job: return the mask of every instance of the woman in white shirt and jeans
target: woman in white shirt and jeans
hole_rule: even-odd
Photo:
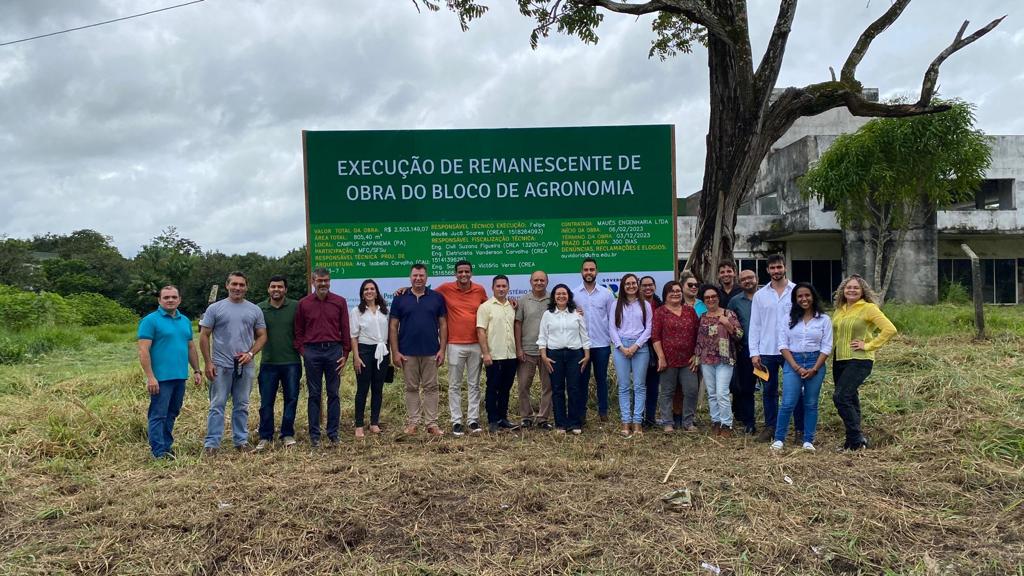
[[[350,335],[352,339],[352,349],[356,352],[353,363],[356,374],[357,388],[355,399],[355,437],[364,438],[364,417],[367,394],[371,392],[370,429],[371,433],[380,433],[379,423],[385,374],[389,362],[387,345],[388,339],[388,311],[386,303],[374,280],[368,279],[361,284],[359,305],[350,310]]]
[[[780,318],[778,329],[778,340],[781,354],[784,358],[782,402],[778,416],[772,450],[781,450],[793,410],[803,393],[804,416],[803,449],[810,451],[815,449],[813,444],[818,414],[818,407],[821,388],[826,372],[825,362],[832,350],[833,338],[831,319],[823,312],[818,294],[811,284],[803,282],[796,284],[791,293],[791,313]]]
[[[583,413],[587,396],[587,383],[582,381],[581,373],[589,361],[590,342],[584,319],[576,310],[571,290],[564,284],[558,284],[553,290],[548,310],[542,315],[537,343],[542,363],[550,375],[556,431],[563,434],[569,429],[574,434],[581,434]]]

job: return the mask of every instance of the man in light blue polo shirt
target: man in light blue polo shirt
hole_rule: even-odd
[[[596,282],[598,271],[596,261],[589,257],[584,259],[581,268],[582,283],[573,290],[574,303],[583,310],[590,341],[590,361],[586,366],[582,375],[582,381],[585,389],[589,384],[591,369],[593,368],[597,394],[599,418],[603,422],[608,420],[609,403],[607,373],[611,350],[611,340],[608,319],[615,304],[615,297],[610,289]],[[581,412],[585,423],[586,404]]]
[[[147,380],[146,386],[151,398],[148,414],[148,435],[152,453],[155,458],[174,457],[172,448],[174,423],[181,409],[190,365],[197,385],[201,383],[197,350],[194,344],[191,321],[177,310],[180,303],[179,290],[174,286],[166,286],[159,291],[159,309],[141,319],[138,329],[138,347],[140,362]]]

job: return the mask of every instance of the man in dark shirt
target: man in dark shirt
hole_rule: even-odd
[[[719,305],[723,309],[727,308],[730,300],[735,296],[741,293],[743,290],[736,282],[737,277],[735,263],[730,260],[725,260],[720,263],[718,269],[718,277],[721,290],[723,294],[723,298]]]
[[[349,336],[349,314],[346,299],[330,291],[330,272],[325,268],[318,268],[313,271],[314,292],[299,301],[294,322],[294,348],[302,355],[305,366],[308,392],[307,404],[310,442],[314,448],[320,444],[321,397],[321,380],[327,395],[327,435],[331,446],[337,446],[340,423],[340,376],[351,349],[351,340]]]
[[[255,451],[265,450],[272,442],[274,434],[274,406],[279,386],[282,390],[284,401],[280,435],[285,447],[294,446],[294,421],[296,415],[301,373],[301,359],[294,346],[294,321],[297,310],[297,301],[287,298],[287,280],[285,276],[276,275],[270,278],[268,289],[269,298],[258,304],[263,311],[268,334],[267,342],[263,348],[258,379],[260,398],[259,441],[256,446]]]
[[[402,369],[405,383],[405,397],[408,416],[405,434],[414,434],[418,425],[425,419],[428,433],[435,436],[444,435],[437,422],[439,392],[437,374],[438,367],[444,362],[447,342],[447,310],[444,297],[427,287],[427,270],[425,265],[417,263],[412,266],[410,276],[411,288],[393,299],[390,315],[390,336],[393,362],[396,367]]]
[[[735,399],[733,404],[735,420],[744,424],[744,432],[748,434],[756,434],[754,394],[755,390],[755,384],[752,364],[749,357],[748,331],[750,322],[752,299],[757,290],[757,277],[755,272],[751,270],[743,270],[739,276],[739,281],[741,292],[731,299],[728,306],[739,318],[743,331],[742,340],[738,343],[737,358],[733,381]]]

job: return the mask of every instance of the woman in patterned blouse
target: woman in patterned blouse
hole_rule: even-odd
[[[721,291],[713,285],[705,285],[701,291],[702,299],[708,310],[700,319],[695,350],[695,354],[699,359],[704,382],[709,400],[709,409],[712,421],[712,430],[715,435],[732,436],[732,409],[730,396],[730,383],[734,366],[736,362],[736,340],[742,338],[743,331],[740,322],[734,312],[720,307]]]
[[[694,308],[683,304],[683,287],[675,280],[666,283],[663,289],[664,304],[655,310],[651,336],[658,363],[657,369],[660,374],[658,408],[660,418],[658,422],[666,432],[673,432],[673,395],[678,385],[683,390],[681,427],[685,431],[696,431],[693,422],[697,404],[698,382],[696,375],[697,365],[694,349],[697,331],[698,318]]]

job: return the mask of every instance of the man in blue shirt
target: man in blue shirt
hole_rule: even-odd
[[[403,370],[407,416],[406,434],[414,434],[418,425],[425,419],[428,433],[435,436],[444,435],[437,422],[439,391],[437,375],[438,367],[444,363],[447,340],[447,310],[444,298],[427,286],[427,270],[425,265],[417,263],[412,266],[410,274],[411,288],[393,299],[389,323],[390,338],[393,362],[396,367]]]
[[[140,363],[147,379],[146,386],[151,398],[148,413],[148,433],[151,450],[155,458],[174,458],[173,445],[173,426],[181,408],[190,365],[196,385],[201,383],[197,350],[194,345],[191,321],[177,310],[180,303],[179,290],[174,286],[164,286],[158,293],[159,308],[142,319],[139,324],[137,337]]]

